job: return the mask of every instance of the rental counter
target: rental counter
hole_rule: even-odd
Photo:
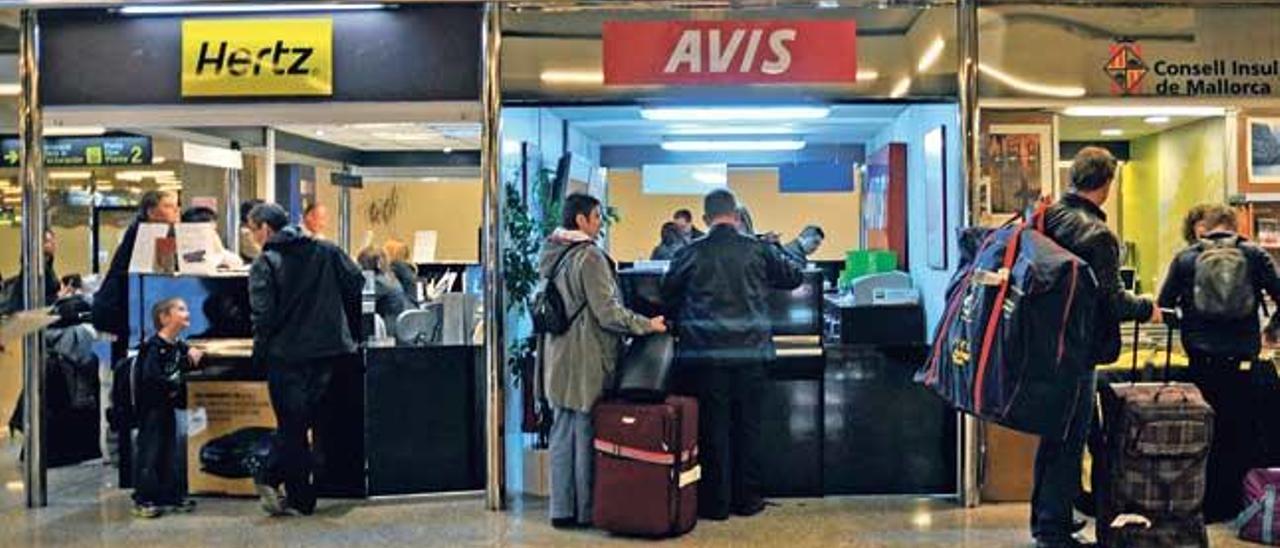
[[[480,347],[472,345],[364,347],[355,361],[336,369],[312,438],[318,454],[315,479],[321,497],[360,497],[478,490],[483,488],[483,376]],[[248,316],[247,279],[246,275],[182,276],[141,274],[133,276],[134,310],[148,310],[159,298],[182,297],[193,311],[189,342],[206,352],[201,368],[186,375],[187,403],[182,460],[189,489],[193,494],[253,495],[252,475],[264,456],[276,424],[266,383],[267,368],[253,362]],[[134,345],[152,332],[143,314],[134,314]]]

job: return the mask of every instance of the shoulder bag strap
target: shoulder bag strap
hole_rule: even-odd
[[[589,241],[577,242],[570,245],[558,258],[552,269],[551,275],[549,279],[549,283],[554,283],[559,274],[562,264],[571,251],[582,246],[591,245]],[[589,303],[584,295],[583,301],[576,310],[567,318],[569,325],[572,325],[585,309]]]

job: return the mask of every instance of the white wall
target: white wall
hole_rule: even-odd
[[[867,152],[869,156],[891,141],[907,143],[908,221],[909,268],[912,279],[922,295],[927,319],[927,337],[932,343],[932,333],[945,308],[945,291],[958,261],[959,253],[956,234],[960,226],[966,189],[961,180],[960,136],[958,122],[958,107],[953,104],[912,105],[904,111],[892,125],[868,143]],[[948,226],[948,270],[932,270],[928,265],[927,257],[925,165],[923,150],[923,136],[939,126],[945,126],[945,143]]]

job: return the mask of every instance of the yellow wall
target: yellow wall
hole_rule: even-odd
[[[412,245],[415,231],[434,230],[438,232],[436,259],[440,261],[460,261],[479,262],[479,231],[482,221],[482,185],[478,179],[448,179],[437,182],[365,182],[364,188],[352,190],[352,238],[353,252],[358,252],[370,235],[373,243],[380,246],[391,236]],[[394,191],[399,207],[388,223],[372,224],[368,213],[369,206],[374,203],[384,203]],[[328,207],[331,218],[329,236],[334,238],[337,228],[337,189],[331,185],[321,184],[317,186],[318,199]],[[317,173],[317,180],[324,181],[328,176]]]
[[[859,193],[779,193],[778,176],[775,169],[729,170],[729,186],[749,209],[758,232],[774,231],[780,233],[785,241],[792,239],[806,224],[820,225],[826,234],[826,241],[813,258],[819,260],[842,259],[845,252],[858,247],[860,214]],[[611,170],[609,174],[609,204],[617,209],[622,221],[611,229],[609,240],[611,253],[617,260],[626,261],[647,259],[659,240],[661,225],[670,219],[675,209],[686,208],[693,212],[701,228],[702,197],[690,195],[647,195],[642,192],[640,172],[636,170]]]

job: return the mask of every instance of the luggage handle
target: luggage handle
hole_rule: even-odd
[[[1165,357],[1165,362],[1163,383],[1166,385],[1171,385],[1172,348],[1173,336],[1173,326],[1165,321],[1166,332]],[[1132,358],[1131,373],[1131,385],[1135,385],[1138,381],[1138,350],[1140,339],[1141,320],[1134,320],[1134,328]],[[1161,309],[1162,314],[1176,314],[1176,310],[1166,309]]]

